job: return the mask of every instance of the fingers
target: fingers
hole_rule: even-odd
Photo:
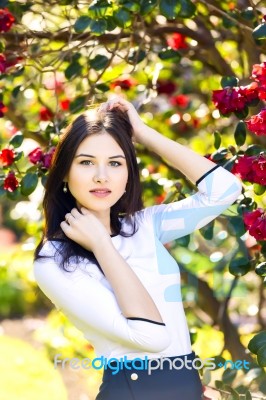
[[[89,210],[87,208],[83,207],[81,207],[81,212],[84,216],[85,215],[89,214]]]
[[[106,102],[101,104],[101,105],[98,110],[100,112],[109,111],[115,108],[118,108],[125,112],[129,110],[129,104],[127,101],[120,97],[115,97],[111,99],[110,99]]]
[[[80,218],[82,214],[75,208],[73,208],[69,214],[68,212],[65,216],[65,222],[69,225]]]

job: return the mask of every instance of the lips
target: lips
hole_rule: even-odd
[[[89,191],[95,193],[101,193],[99,194],[104,193],[108,193],[112,192],[108,189],[94,189]]]
[[[97,197],[98,198],[104,198],[108,196],[111,192],[112,191],[107,188],[97,188],[93,189],[89,191],[92,195]]]

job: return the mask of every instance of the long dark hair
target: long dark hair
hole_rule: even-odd
[[[69,266],[74,257],[76,263],[78,263],[78,258],[81,257],[96,263],[100,269],[101,269],[93,253],[85,249],[81,246],[67,237],[61,229],[60,224],[65,218],[65,215],[70,212],[72,208],[77,207],[75,199],[68,190],[65,194],[63,190],[64,180],[68,173],[77,150],[82,141],[91,135],[106,132],[111,135],[121,148],[125,154],[128,171],[128,180],[126,188],[126,192],[111,208],[110,218],[111,228],[115,235],[119,234],[126,237],[131,236],[137,231],[137,226],[135,220],[131,218],[134,213],[143,208],[141,193],[142,193],[140,179],[135,150],[132,141],[133,130],[127,114],[117,109],[104,112],[97,112],[96,110],[88,111],[78,116],[66,129],[56,149],[46,183],[43,204],[45,223],[44,233],[41,241],[37,247],[34,254],[34,259],[41,258],[40,252],[44,244],[47,240],[52,241],[60,241],[60,245],[55,247],[56,253],[50,256],[60,255],[59,260],[59,266],[68,271],[67,266]],[[132,228],[132,232],[123,232],[121,228],[121,218],[126,218]]]

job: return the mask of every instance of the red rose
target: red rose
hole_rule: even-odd
[[[254,158],[255,160],[255,156],[250,157],[245,155],[242,157],[238,158],[233,167],[231,171],[234,174],[239,175],[239,176],[242,180],[246,180],[250,182],[253,182],[254,173],[252,170],[252,165]]]
[[[189,104],[190,100],[188,96],[181,94],[180,95],[174,96],[170,98],[170,103],[175,106],[180,106],[182,108],[186,108]]]
[[[239,176],[243,180],[253,183],[257,183],[263,185],[266,183],[266,154],[262,154],[258,156],[247,156],[245,155],[239,158],[235,163],[231,171],[234,174]]]
[[[15,176],[14,172],[9,172],[9,173],[5,179],[4,182],[4,190],[6,190],[10,192],[14,192],[19,185],[19,183]]]
[[[249,120],[245,121],[249,130],[254,133],[258,135],[265,135],[266,133],[266,109],[262,109],[259,113],[259,114],[252,116]]]
[[[52,119],[54,114],[53,114],[51,110],[43,106],[42,106],[39,113],[40,120],[44,121],[48,121]]]
[[[255,82],[254,82],[249,85],[245,86],[240,86],[239,89],[239,94],[245,98],[247,104],[251,103],[252,101],[258,99],[258,84]]]
[[[0,153],[0,164],[3,166],[10,166],[14,161],[15,156],[15,152],[11,149],[3,149]]]
[[[47,153],[43,153],[43,151],[39,147],[30,152],[28,156],[28,157],[31,163],[32,162],[34,164],[40,163],[39,164],[41,168],[49,169],[51,164],[53,155],[55,151],[55,147],[51,147]]]
[[[60,105],[61,109],[65,111],[69,110],[70,104],[70,100],[68,99],[64,99],[60,101]]]
[[[6,32],[10,30],[15,20],[14,16],[11,14],[7,8],[3,9],[0,9],[0,32]]]
[[[253,170],[255,174],[255,183],[258,183],[262,185],[266,185],[266,154],[260,154],[259,157],[254,160],[253,165]]]
[[[3,117],[5,112],[7,111],[7,107],[3,104],[4,103],[0,101],[0,118],[2,118]]]
[[[266,62],[264,62],[260,64],[254,64],[253,67],[252,72],[252,76],[250,76],[256,80],[256,81],[261,83],[262,85],[266,85]]]
[[[128,90],[132,87],[136,85],[136,81],[134,79],[130,78],[127,78],[123,79],[119,79],[110,84],[110,88],[112,89],[118,86],[122,89],[127,91]]]
[[[188,44],[186,42],[186,36],[183,35],[179,33],[174,33],[172,36],[167,39],[167,43],[171,48],[175,50],[184,49],[188,48]]]
[[[217,108],[223,114],[227,114],[236,111],[240,111],[244,109],[247,102],[247,100],[245,96],[243,96],[243,91],[241,94],[241,89],[239,88],[233,88],[229,87],[221,90],[215,90],[213,91],[212,100],[214,104]]]
[[[54,152],[55,152],[55,147],[54,147],[50,149],[49,152],[44,154],[43,157],[43,167],[47,169],[49,169],[51,165],[52,160]]]
[[[264,210],[260,208],[254,211],[245,213],[243,219],[244,217],[244,223],[250,234],[252,236],[257,240],[266,240],[266,215]]]
[[[266,100],[266,85],[264,86],[262,86],[258,88],[258,96],[260,100]]]
[[[158,94],[163,94],[172,95],[175,91],[177,87],[175,83],[171,81],[165,80],[158,80],[157,83],[157,90]]]
[[[0,73],[4,73],[6,69],[6,57],[2,54],[0,54]]]
[[[244,223],[248,228],[254,224],[258,218],[262,215],[263,211],[263,210],[259,208],[254,211],[250,212],[248,212],[244,213],[243,220],[244,218]]]
[[[43,153],[41,149],[41,148],[38,147],[36,148],[28,154],[28,157],[31,163],[36,164],[39,162],[41,162],[43,158]]]

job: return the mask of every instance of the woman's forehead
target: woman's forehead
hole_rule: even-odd
[[[104,133],[90,135],[83,140],[79,146],[76,153],[77,154],[81,152],[85,152],[87,153],[93,151],[95,153],[99,155],[107,153],[119,152],[116,154],[124,154],[123,150],[110,134],[104,132]]]

